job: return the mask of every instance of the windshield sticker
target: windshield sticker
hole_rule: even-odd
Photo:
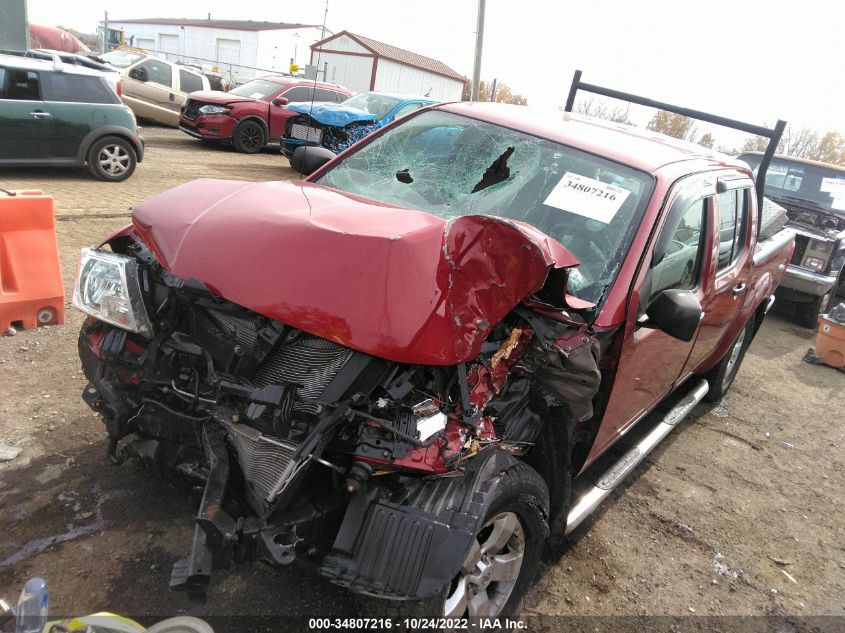
[[[257,99],[259,99],[263,97],[265,95],[261,92],[255,92],[250,95],[250,98]]]
[[[835,210],[845,211],[845,190],[841,190],[842,192],[838,196],[834,197],[830,207]]]
[[[615,216],[631,192],[626,189],[568,171],[545,199],[544,204],[608,224]]]
[[[827,192],[836,197],[841,197],[845,196],[845,179],[834,177],[826,177],[822,179],[822,183],[820,189],[821,192]]]

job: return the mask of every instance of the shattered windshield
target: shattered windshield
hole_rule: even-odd
[[[396,98],[374,93],[361,93],[343,101],[341,105],[365,111],[376,116],[378,118],[385,116],[390,110],[398,104],[400,100]]]
[[[613,282],[639,224],[652,187],[652,177],[635,169],[541,138],[455,114],[435,110],[412,116],[344,159],[317,180],[320,184],[375,200],[425,211],[445,219],[480,214],[508,218],[532,224],[564,245],[582,264],[570,274],[569,291],[581,299],[598,303]]]

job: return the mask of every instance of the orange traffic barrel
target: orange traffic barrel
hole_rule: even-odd
[[[839,368],[845,367],[845,319],[841,319],[845,314],[843,306],[839,306],[827,314],[818,316],[819,327],[815,347],[815,356],[828,366]]]
[[[12,326],[25,329],[48,324],[63,323],[65,299],[60,267],[55,225],[53,198],[37,190],[7,192],[0,189],[0,333]]]

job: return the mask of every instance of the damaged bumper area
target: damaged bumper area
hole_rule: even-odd
[[[193,223],[174,206],[167,217],[155,222],[149,206],[136,212],[135,229],[114,234],[109,244],[115,255],[131,260],[138,291],[149,326],[141,334],[91,316],[80,331],[79,351],[86,377],[85,401],[102,416],[109,434],[109,457],[116,465],[131,455],[166,477],[175,476],[204,489],[188,556],[174,565],[170,587],[204,594],[214,571],[237,559],[260,559],[281,567],[298,560],[312,563],[333,582],[360,593],[399,599],[424,598],[446,585],[455,576],[481,526],[501,474],[516,462],[528,459],[544,424],[569,428],[590,418],[599,380],[597,345],[578,311],[537,302],[549,278],[561,289],[554,267],[573,263],[564,249],[554,252],[537,236],[507,222],[467,217],[446,226],[429,217],[384,209],[378,235],[348,235],[337,225],[344,220],[320,214],[321,189],[310,189],[311,214],[295,221],[281,211],[249,226],[288,223],[271,254],[288,246],[307,260],[295,266],[297,275],[261,273],[290,269],[279,261],[255,261],[246,250],[252,236],[231,232],[224,252],[201,256],[198,243],[224,243],[213,234],[231,229],[224,199]],[[301,271],[316,267],[315,246],[304,235],[332,244],[349,260],[328,273],[303,281]],[[520,269],[484,261],[485,249],[494,249],[498,246],[523,250]],[[117,291],[109,276],[104,281],[82,279],[81,305]],[[377,291],[363,292],[363,260],[372,267],[364,278]],[[545,526],[549,509],[537,506]],[[411,224],[395,225],[390,212]],[[371,256],[351,258],[358,248]]]

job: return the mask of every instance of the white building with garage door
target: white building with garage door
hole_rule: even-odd
[[[161,54],[171,61],[196,62],[206,67],[217,66],[222,73],[231,71],[237,80],[247,80],[268,72],[288,72],[291,61],[303,65],[309,61],[310,46],[328,33],[321,26],[245,20],[219,20],[209,19],[183,19],[161,18],[109,20],[109,28],[123,29],[126,44]]]
[[[340,84],[357,92],[376,90],[431,97],[445,101],[456,101],[461,99],[466,78],[440,61],[346,31],[342,31],[311,45],[311,64],[316,66],[321,73],[326,68],[327,81]]]

